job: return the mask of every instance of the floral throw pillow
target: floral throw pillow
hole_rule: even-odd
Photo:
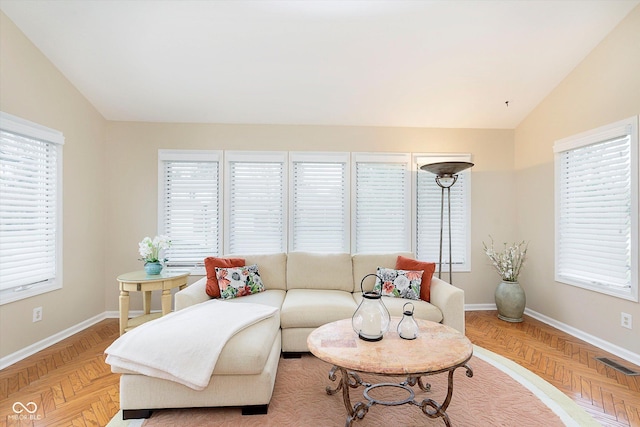
[[[398,270],[387,268],[378,267],[376,273],[378,277],[373,290],[380,292],[384,296],[398,297],[416,300],[420,299],[420,290],[423,271],[418,271]]]
[[[254,264],[249,266],[225,268],[220,268],[216,267],[216,275],[218,282],[220,291],[221,299],[230,299],[257,293],[264,291],[264,286],[259,273],[257,265]]]

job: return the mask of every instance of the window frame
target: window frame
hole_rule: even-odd
[[[55,215],[55,272],[54,277],[43,283],[36,283],[28,285],[22,285],[0,290],[0,305],[7,304],[63,288],[63,147],[65,140],[63,133],[59,131],[4,112],[0,111],[0,130],[19,135],[33,140],[50,144],[56,150],[55,204],[56,202]]]
[[[166,189],[164,175],[164,163],[168,161],[203,162],[218,162],[218,197],[219,205],[217,214],[219,227],[216,232],[216,236],[218,244],[215,252],[210,254],[210,256],[219,256],[222,250],[223,226],[223,194],[222,189],[223,183],[222,179],[224,166],[223,157],[223,152],[220,150],[183,150],[161,149],[158,152],[158,235],[167,235],[165,218],[164,201]],[[192,274],[197,275],[202,275],[207,274],[203,262],[201,266],[198,264],[191,268],[182,266],[166,267],[169,271],[173,270],[188,271]]]
[[[295,163],[344,163],[344,217],[342,233],[343,245],[341,252],[347,253],[350,251],[351,219],[350,207],[351,199],[350,192],[351,188],[350,179],[351,175],[350,170],[350,152],[289,152],[289,186],[288,190],[289,196],[289,201],[288,205],[289,217],[288,225],[289,229],[289,235],[287,251],[295,251],[295,193]]]
[[[222,194],[220,201],[220,231],[222,235],[219,241],[222,247],[219,256],[233,255],[230,250],[230,221],[231,211],[230,194],[232,185],[230,178],[230,162],[276,162],[283,165],[283,209],[282,216],[283,222],[282,251],[287,252],[292,251],[294,247],[293,213],[294,183],[294,163],[298,161],[315,163],[326,162],[338,162],[345,163],[345,247],[343,252],[354,254],[357,248],[356,233],[356,194],[355,187],[358,162],[400,163],[404,165],[406,172],[405,216],[407,223],[405,234],[406,245],[402,252],[416,253],[417,249],[417,174],[420,159],[428,158],[430,162],[434,161],[459,160],[470,161],[472,155],[464,153],[445,154],[439,153],[410,153],[364,152],[309,152],[287,151],[232,151],[192,150],[159,150],[159,158],[162,152],[180,153],[188,160],[201,160],[206,153],[216,153],[219,157],[219,173],[222,177],[220,181],[219,190]],[[466,264],[454,264],[454,271],[471,271],[471,245],[470,241],[471,229],[471,174],[468,170],[461,173],[467,174],[468,190],[466,194],[467,218],[467,232],[465,244]],[[159,162],[158,180],[163,180],[162,166]],[[203,270],[191,272],[196,275],[204,274]],[[161,195],[158,202],[159,210],[162,210]],[[158,223],[163,224],[163,217],[159,214]],[[163,234],[163,230],[159,226],[159,234]],[[448,271],[448,264],[442,269]],[[164,190],[160,188],[159,195]],[[164,184],[160,182],[159,187]]]
[[[286,187],[288,186],[288,152],[284,151],[224,151],[224,157],[225,169],[223,182],[224,192],[223,243],[223,254],[235,255],[230,249],[231,239],[230,233],[231,215],[231,176],[232,168],[229,163],[236,162],[259,163],[282,163],[283,167],[283,171],[282,182],[283,186],[282,203],[282,227],[283,233],[281,250],[286,253],[288,241],[288,192]],[[247,255],[243,252],[238,255]]]
[[[638,115],[625,119],[556,141],[554,145],[554,168],[555,172],[554,187],[555,234],[554,239],[555,250],[554,261],[554,275],[555,281],[619,298],[638,302],[638,283],[639,231],[639,197],[638,192],[640,187],[639,172],[640,163],[638,139]],[[611,287],[591,281],[580,280],[561,275],[559,269],[561,222],[561,161],[562,153],[584,147],[609,141],[627,135],[630,139],[630,241],[630,281],[628,290]]]
[[[351,185],[352,189],[351,194],[351,253],[374,253],[383,251],[376,251],[358,252],[358,248],[357,235],[358,231],[357,214],[358,181],[357,176],[357,167],[358,163],[390,163],[403,164],[406,169],[405,184],[405,194],[404,199],[409,201],[404,207],[403,214],[407,225],[404,231],[404,240],[409,244],[402,249],[393,250],[393,252],[412,252],[413,247],[411,234],[414,227],[412,223],[411,210],[411,202],[415,195],[413,190],[411,157],[411,153],[384,153],[362,152],[352,153],[351,168]]]

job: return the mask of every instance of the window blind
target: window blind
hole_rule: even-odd
[[[349,252],[347,228],[348,217],[347,204],[347,195],[346,162],[311,162],[293,161],[292,215],[292,241],[290,250],[297,251],[326,252]]]
[[[166,250],[167,267],[187,267],[204,268],[204,258],[210,256],[218,256],[220,252],[220,193],[219,170],[220,166],[218,161],[196,161],[164,160],[163,165],[163,189],[161,197],[162,227],[160,233],[168,236],[173,244]]]
[[[379,161],[356,161],[355,165],[355,252],[359,253],[411,251],[410,228],[410,206],[411,200],[410,169],[409,162],[390,162],[382,155]]]
[[[418,259],[438,263],[440,250],[441,188],[437,185],[434,174],[418,170],[417,175],[416,208],[416,255]],[[451,188],[451,239],[452,261],[453,267],[466,265],[468,263],[469,209],[468,197],[470,176],[468,171],[459,172],[457,181]],[[446,189],[444,195],[444,210],[442,258],[443,270],[448,270],[449,253],[448,236],[448,206]]]
[[[557,210],[557,251],[556,274],[558,280],[620,289],[631,288],[631,208],[632,204],[631,187],[631,140],[629,134],[604,141],[569,149],[559,153],[559,164]]]
[[[61,207],[62,146],[64,139],[61,133],[4,113],[0,113],[0,292],[2,304],[62,287],[62,253],[61,249],[62,227]]]
[[[285,192],[285,161],[272,162],[250,161],[230,161],[228,165],[229,171],[229,193],[228,206],[229,210],[228,235],[228,253],[238,254],[273,253],[286,251]]]

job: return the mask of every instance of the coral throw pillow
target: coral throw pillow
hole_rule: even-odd
[[[221,268],[240,267],[245,266],[245,259],[239,258],[227,258],[207,257],[204,261],[207,276],[206,293],[213,298],[218,298],[221,296],[217,277],[216,276],[216,267]]]
[[[420,261],[402,256],[398,256],[395,268],[405,270],[422,270],[423,272],[420,288],[420,299],[429,302],[430,300],[430,287],[433,274],[435,272],[436,264],[434,263]]]
[[[230,299],[258,293],[264,291],[264,286],[261,280],[257,265],[254,264],[250,266],[227,268],[216,268],[216,273],[222,299]]]

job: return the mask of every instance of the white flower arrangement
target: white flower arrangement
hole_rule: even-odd
[[[159,259],[161,250],[166,249],[171,246],[171,242],[167,236],[160,235],[155,237],[153,240],[149,237],[145,237],[139,244],[139,253],[142,258],[140,260],[146,263],[153,263],[162,261]],[[162,260],[166,262],[166,259]]]
[[[507,243],[504,243],[504,249],[501,253],[494,250],[494,243],[491,237],[491,244],[489,247],[483,242],[484,251],[491,261],[494,267],[500,275],[503,281],[516,282],[520,273],[520,271],[525,261],[528,244],[524,241],[507,246]]]

